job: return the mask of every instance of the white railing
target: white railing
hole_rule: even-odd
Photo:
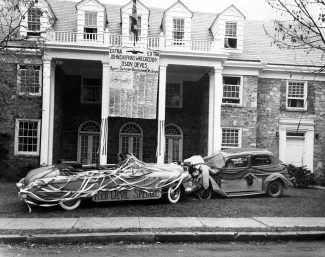
[[[213,41],[183,40],[175,40],[167,39],[163,36],[155,37],[139,37],[138,41],[134,42],[133,36],[125,36],[110,34],[106,32],[101,34],[93,33],[83,33],[71,32],[57,31],[48,33],[47,40],[52,43],[62,43],[78,45],[87,45],[91,44],[107,46],[123,46],[144,48],[159,49],[165,49],[181,51],[190,51],[209,52],[213,51]]]
[[[211,51],[213,41],[202,41],[182,40],[177,40],[171,39],[173,40],[166,40],[166,48],[182,50],[201,51],[207,52]]]
[[[159,47],[159,37],[138,37],[138,39],[135,43],[133,36],[125,36],[110,34],[109,37],[109,45],[127,46],[131,46],[149,48],[153,48],[158,49]]]
[[[80,43],[84,43],[89,44],[89,43],[93,44],[94,43],[99,44],[103,44],[104,42],[104,38],[103,34],[91,33],[81,33],[73,32],[55,31],[57,32],[52,32],[48,34],[48,40],[53,42],[70,43],[75,43],[73,44]]]

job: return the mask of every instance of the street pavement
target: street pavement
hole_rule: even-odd
[[[309,217],[263,217],[241,218],[216,218],[194,217],[123,217],[85,218],[81,217],[79,218],[0,218],[0,243],[21,243],[25,242],[40,243],[59,243],[92,242],[128,241],[137,242],[158,242],[203,241],[250,241],[273,240],[325,240],[325,218]],[[39,234],[43,231],[51,231],[46,234]],[[87,231],[87,233],[80,233],[80,231]],[[102,233],[101,231],[115,231]],[[259,231],[257,232],[246,232],[248,231]]]

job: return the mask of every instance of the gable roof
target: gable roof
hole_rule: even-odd
[[[244,44],[242,53],[232,53],[229,49],[230,55],[229,59],[241,61],[259,61],[268,64],[295,65],[301,65],[320,66],[325,58],[323,51],[313,51],[307,54],[304,50],[280,49],[276,46],[272,44],[272,39],[266,34],[265,30],[270,32],[274,32],[273,22],[263,21],[256,21],[244,20]],[[77,31],[77,12],[75,8],[75,2],[68,1],[48,0],[58,19],[53,28],[56,31]],[[209,29],[217,14],[216,13],[194,12],[192,19],[192,31],[196,31],[192,35],[192,40],[213,41],[214,39],[211,30]],[[120,15],[120,10],[121,6],[117,5],[104,5],[106,8],[107,18],[109,23],[108,26],[110,33],[117,34],[122,34],[122,29]],[[161,22],[165,10],[157,8],[150,8],[151,13],[149,20],[148,37],[158,37],[161,32]]]
[[[210,29],[212,28],[220,16],[221,16],[230,9],[233,9],[231,8],[235,9],[242,17],[244,21],[246,18],[242,13],[242,12],[238,10],[238,8],[232,4],[223,11],[216,16],[213,22],[210,27]]]
[[[92,1],[96,2],[99,6],[103,7],[104,10],[105,8],[105,6],[97,0],[82,0],[76,4],[75,7],[77,9],[86,2],[88,1]]]
[[[167,12],[175,6],[179,4],[180,4],[187,10],[191,13],[191,15],[192,17],[194,13],[184,4],[179,0],[176,2],[171,6],[164,11],[164,16],[166,12]]]

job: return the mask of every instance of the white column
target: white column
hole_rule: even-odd
[[[40,164],[43,165],[48,165],[49,163],[49,145],[50,123],[50,117],[51,85],[51,60],[53,59],[46,56],[44,56],[43,59],[43,76],[42,99],[42,114],[41,137],[41,143],[40,160]]]
[[[208,155],[212,154],[213,152],[213,142],[214,134],[213,130],[214,106],[214,84],[215,80],[214,71],[211,71],[209,74],[209,107],[208,126]]]
[[[54,127],[54,118],[55,108],[54,110],[55,102],[55,71],[56,65],[53,63],[51,67],[51,73],[50,84],[51,82],[50,91],[50,108],[49,119],[50,123],[49,128],[49,134],[48,153],[48,165],[52,165],[53,161],[53,147]]]
[[[162,164],[164,163],[165,140],[165,112],[166,90],[166,77],[167,65],[162,67],[162,64],[159,68],[159,86],[158,99],[159,97],[158,106],[158,126],[157,147],[157,163]]]
[[[100,148],[100,152],[99,150],[100,156],[100,164],[103,165],[107,164],[107,154],[108,132],[108,126],[109,104],[109,62],[107,61],[103,61],[102,88],[102,94],[101,115],[101,129]]]
[[[213,95],[214,99],[213,118],[213,145],[212,152],[214,152],[221,149],[221,113],[222,95],[223,91],[222,74],[222,67],[214,67],[214,86]]]

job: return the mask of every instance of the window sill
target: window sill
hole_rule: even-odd
[[[243,105],[239,104],[231,104],[227,103],[229,104],[225,103],[222,103],[221,106],[224,107],[239,108],[243,108]]]
[[[38,153],[15,153],[14,156],[19,157],[25,157],[29,158],[34,157],[38,157],[41,155]]]
[[[17,93],[21,96],[34,97],[40,97],[41,95],[41,93],[33,93],[23,92],[19,92]]]
[[[293,112],[307,112],[307,109],[303,108],[296,108],[290,107],[286,107],[286,111]]]

